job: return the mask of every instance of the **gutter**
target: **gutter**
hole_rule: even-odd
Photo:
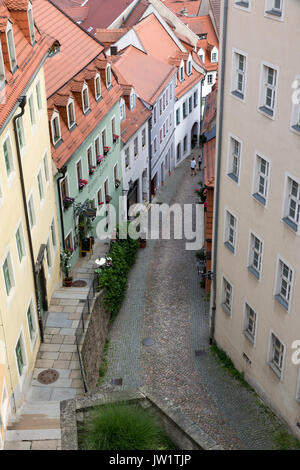
[[[60,185],[60,181],[64,178],[68,167],[64,166],[57,172],[60,173],[62,175],[57,180],[57,186],[59,205],[60,219],[61,225],[61,229],[62,241],[63,249],[65,249],[65,238],[64,225],[63,214],[61,196]]]
[[[220,192],[220,183],[221,161],[222,148],[223,128],[223,116],[224,94],[225,66],[226,47],[227,35],[228,7],[228,0],[224,0],[223,25],[222,55],[221,70],[221,78],[220,97],[219,108],[218,131],[217,161],[217,167],[215,187],[215,206],[214,223],[213,246],[213,293],[211,313],[210,336],[209,341],[211,345],[214,341],[215,327],[216,306],[217,286],[217,280],[216,276],[217,264],[218,229],[219,227],[219,214]]]
[[[35,295],[36,302],[38,315],[39,328],[40,332],[41,342],[44,341],[42,321],[40,311],[40,303],[38,294],[38,290],[37,281],[35,273],[35,264],[34,259],[33,244],[31,235],[31,231],[28,213],[27,207],[25,186],[23,170],[20,150],[17,129],[16,120],[24,115],[27,99],[25,95],[20,97],[18,101],[18,105],[21,109],[21,112],[15,116],[14,115],[13,122],[15,138],[17,153],[17,157],[19,169],[22,195],[25,216],[28,239],[29,244],[30,256],[32,267],[32,271],[34,283]]]

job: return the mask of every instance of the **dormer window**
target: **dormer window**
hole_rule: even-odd
[[[179,80],[182,82],[184,79],[184,65],[183,62],[180,66],[179,71]]]
[[[29,2],[28,10],[27,11],[29,28],[31,43],[33,46],[35,42],[36,42],[34,25],[34,21],[32,7],[31,3]]]
[[[86,84],[85,84],[82,91],[82,100],[83,112],[86,113],[89,109],[89,103],[88,88]]]
[[[200,58],[203,63],[205,62],[205,54],[203,49],[201,48],[198,52],[198,54]]]
[[[10,65],[12,74],[15,70],[17,66],[16,54],[15,50],[14,39],[13,34],[12,25],[8,20],[7,32],[6,30],[7,43],[9,55]]]
[[[1,41],[0,43],[0,89],[1,89],[3,84],[4,84],[6,78],[5,76],[5,72],[3,58],[2,50],[1,45]]]
[[[134,110],[136,102],[135,99],[135,94],[133,90],[130,96],[130,109],[131,111]]]
[[[74,102],[72,98],[70,98],[68,104],[67,103],[67,108],[68,126],[70,130],[75,124],[75,115]]]
[[[95,78],[95,94],[96,100],[99,100],[101,96],[101,87],[100,76],[98,73]]]
[[[121,121],[125,119],[125,104],[123,98],[120,102],[120,119]]]
[[[192,74],[192,62],[190,57],[187,62],[187,74],[188,76]]]
[[[106,70],[106,84],[107,88],[110,88],[112,84],[111,79],[111,68],[110,64],[108,64]]]
[[[218,51],[216,47],[214,47],[211,53],[211,61],[212,63],[216,63],[218,60]]]
[[[51,121],[52,137],[54,147],[61,139],[61,132],[60,127],[59,116],[57,112],[53,117]]]

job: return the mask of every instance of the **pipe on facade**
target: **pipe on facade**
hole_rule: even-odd
[[[63,214],[61,196],[60,185],[60,181],[64,178],[68,167],[64,166],[58,171],[61,175],[57,180],[57,186],[59,205],[60,219],[61,223],[61,227],[62,241],[63,249],[65,249],[65,240],[64,227]]]
[[[227,39],[228,2],[229,0],[224,0],[223,21],[222,57],[221,66],[221,82],[220,93],[219,108],[218,131],[217,161],[217,168],[215,186],[215,202],[214,225],[213,248],[213,293],[211,314],[210,337],[210,344],[212,344],[214,340],[215,328],[216,302],[217,290],[217,279],[216,275],[217,263],[217,250],[218,238],[219,216],[220,183],[221,160],[223,129],[223,116],[224,94],[225,66],[226,47]]]
[[[151,183],[152,177],[152,156],[151,137],[151,123],[153,126],[152,121],[152,113],[151,116],[149,120],[148,121],[148,142],[149,162],[149,203],[153,202],[152,201]],[[151,106],[150,108],[151,112],[153,110],[153,106]]]
[[[40,304],[38,292],[37,280],[35,272],[35,267],[33,245],[31,234],[31,230],[30,225],[27,207],[25,186],[21,155],[19,144],[17,128],[17,124],[16,123],[17,119],[24,115],[25,107],[27,100],[26,96],[19,97],[19,107],[21,108],[21,112],[15,116],[14,115],[13,122],[15,138],[17,153],[17,157],[19,169],[22,195],[25,217],[28,237],[30,256],[32,267],[32,271],[34,283],[35,294],[38,316],[39,328],[40,332],[41,342],[44,341],[42,321],[40,311]]]

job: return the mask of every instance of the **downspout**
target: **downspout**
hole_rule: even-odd
[[[227,32],[228,10],[228,0],[224,0],[223,27],[222,52],[221,73],[221,80],[220,95],[219,108],[218,131],[217,161],[217,167],[215,187],[215,205],[214,224],[213,247],[213,294],[211,314],[210,337],[210,344],[212,344],[214,340],[215,328],[216,302],[217,290],[217,281],[216,277],[217,261],[218,230],[219,222],[219,210],[220,188],[221,155],[222,151],[223,123],[224,88],[225,72],[225,62],[226,50]]]
[[[149,201],[151,204],[152,200],[151,184],[152,176],[152,160],[151,141],[151,124],[153,128],[152,117],[152,112],[149,120],[148,121],[148,143],[149,161]],[[152,105],[150,109],[153,110],[153,106]]]
[[[42,321],[40,313],[40,303],[38,294],[38,290],[37,281],[35,273],[35,267],[33,247],[30,224],[29,219],[27,207],[25,186],[24,181],[24,177],[21,158],[17,129],[16,120],[25,114],[25,107],[27,100],[26,96],[22,96],[19,100],[19,106],[22,111],[13,118],[13,122],[15,138],[17,153],[17,157],[20,175],[20,179],[22,195],[24,209],[29,246],[32,269],[34,284],[35,294],[38,316],[39,326],[41,341],[42,342],[44,341]]]
[[[61,196],[60,185],[60,181],[64,178],[68,167],[64,166],[57,172],[63,175],[57,179],[57,187],[59,204],[59,208],[61,225],[61,229],[62,241],[63,249],[65,249],[65,240],[64,227],[63,214]]]

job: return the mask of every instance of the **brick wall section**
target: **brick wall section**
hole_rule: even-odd
[[[100,293],[95,302],[84,341],[81,351],[82,359],[87,383],[89,390],[94,390],[97,384],[105,342],[108,334],[110,314],[108,313],[103,304],[103,300],[104,292]]]

